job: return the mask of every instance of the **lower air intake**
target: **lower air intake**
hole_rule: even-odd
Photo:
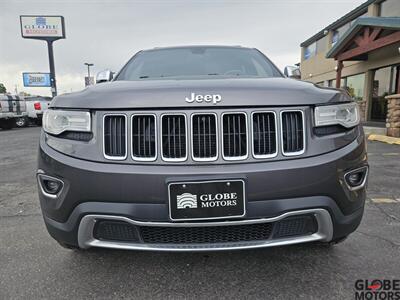
[[[271,239],[284,238],[310,235],[318,231],[318,223],[313,215],[305,215],[289,217],[277,222],[251,224],[216,226],[183,227],[153,226],[137,226],[124,221],[102,220],[98,220],[94,228],[93,237],[99,240],[106,241],[115,241],[150,244],[205,244],[234,243],[254,241],[262,241]]]
[[[120,221],[98,221],[94,229],[94,237],[97,239],[102,240],[121,241],[125,241],[136,242],[139,240],[137,231],[136,227],[128,223]]]
[[[283,220],[276,223],[275,228],[274,234],[274,238],[280,238],[293,236],[306,235],[314,233],[318,230],[318,226],[314,216],[297,216],[295,217],[289,217]]]
[[[213,243],[239,242],[244,241],[268,240],[271,235],[273,224],[269,223],[264,223],[260,224],[236,225],[225,226],[197,227],[140,227],[140,233],[144,243],[161,244],[190,244]]]

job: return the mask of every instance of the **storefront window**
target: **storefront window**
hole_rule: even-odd
[[[400,16],[400,1],[398,0],[386,0],[380,4],[380,16],[385,17],[396,17]]]
[[[336,79],[332,79],[334,80],[329,80],[328,82],[328,86],[331,87],[336,88]],[[345,86],[345,80],[343,77],[341,80],[341,88],[344,88]]]
[[[363,100],[364,92],[365,73],[361,74],[350,76],[345,79],[345,87],[350,95],[353,99],[359,101]]]
[[[393,76],[397,77],[396,76],[396,67],[392,66],[376,70],[374,77],[372,91],[371,119],[371,120],[376,121],[380,121],[384,122],[386,118],[387,108],[387,101],[384,97],[388,95],[394,93],[393,84]]]

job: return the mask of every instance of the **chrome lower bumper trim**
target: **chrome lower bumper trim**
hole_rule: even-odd
[[[136,221],[122,216],[100,215],[87,215],[83,217],[80,223],[78,233],[78,239],[79,247],[86,249],[92,247],[97,247],[117,249],[134,250],[165,251],[208,251],[229,250],[250,249],[267,247],[288,245],[316,241],[331,241],[333,234],[333,226],[331,217],[328,211],[324,209],[311,209],[305,210],[288,212],[276,217],[270,218],[230,221],[191,223],[146,222]],[[148,244],[98,240],[93,237],[93,230],[97,220],[113,220],[124,221],[131,224],[141,226],[189,227],[212,226],[221,226],[238,225],[262,223],[275,222],[291,216],[300,215],[313,214],[317,220],[318,226],[318,230],[316,233],[309,235],[258,241],[210,244]]]

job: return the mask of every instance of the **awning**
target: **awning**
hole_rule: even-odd
[[[333,58],[339,61],[354,60],[368,60],[368,52],[381,48],[394,43],[400,42],[400,17],[359,17],[348,30],[335,44],[326,55],[327,58]]]

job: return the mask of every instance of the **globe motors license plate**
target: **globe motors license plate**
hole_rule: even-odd
[[[243,180],[224,180],[222,181],[183,182],[177,183],[168,184],[170,220],[196,220],[219,219],[245,216],[245,184]]]

